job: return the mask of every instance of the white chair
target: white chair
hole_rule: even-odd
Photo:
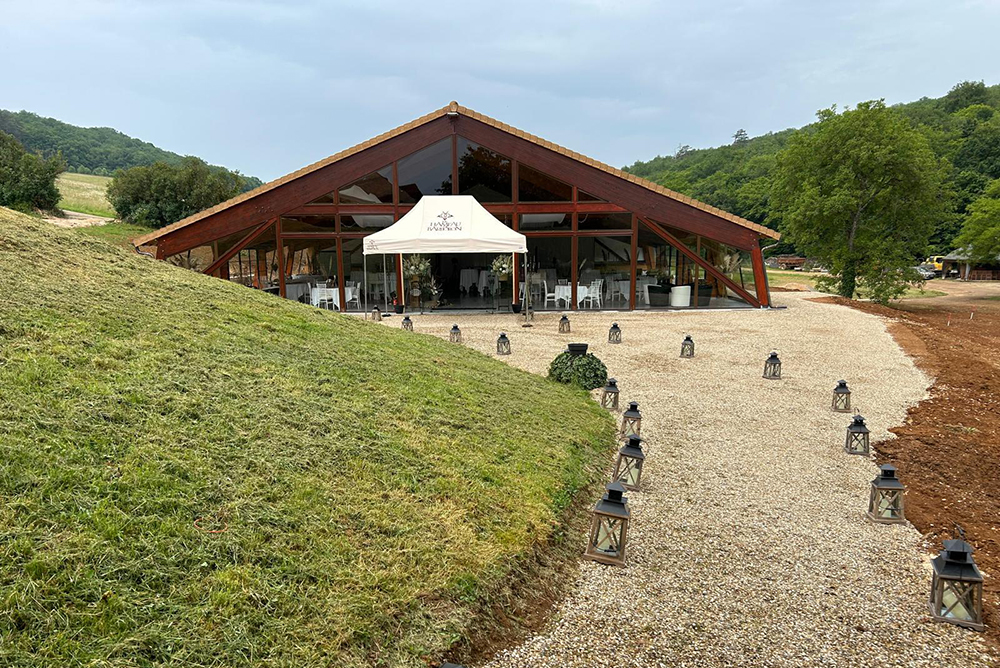
[[[355,287],[351,287],[349,288],[345,286],[345,299],[346,303],[345,307],[349,307],[352,302],[354,302],[360,310],[361,307],[360,296],[360,290]]]
[[[603,279],[596,280],[593,280],[590,284],[587,295],[584,299],[584,303],[585,305],[589,304],[591,308],[602,308],[602,299]]]
[[[544,280],[542,282],[544,298],[544,307],[548,307],[550,301],[552,302],[553,306],[558,307],[558,300],[554,291],[550,293],[548,290],[548,282]]]
[[[338,297],[334,288],[318,287],[311,290],[311,297],[312,305],[320,308],[324,308],[331,310],[337,305]]]

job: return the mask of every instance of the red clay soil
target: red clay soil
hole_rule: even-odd
[[[961,526],[967,539],[975,548],[975,558],[985,577],[984,610],[987,636],[995,646],[1000,646],[1000,493],[997,486],[1000,479],[1000,302],[995,293],[960,287],[948,290],[948,297],[905,301],[892,308],[834,297],[821,298],[816,301],[834,302],[891,319],[889,329],[900,346],[935,380],[929,398],[909,410],[906,423],[892,431],[898,438],[876,444],[878,462],[895,464],[907,489],[906,518],[927,537],[935,552],[941,548],[940,540],[957,536],[956,525]]]

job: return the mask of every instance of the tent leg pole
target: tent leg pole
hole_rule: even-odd
[[[364,310],[365,314],[364,316],[366,320],[368,319],[367,298],[367,255],[363,255],[363,282]]]

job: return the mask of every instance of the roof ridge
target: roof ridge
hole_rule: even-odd
[[[134,240],[133,244],[137,246],[147,244],[161,237],[220,211],[253,198],[305,175],[364,150],[445,115],[458,113],[575,160],[655,192],[771,238],[780,239],[781,234],[764,226],[667,188],[661,185],[607,164],[505,123],[460,104],[453,100],[449,104],[394,128],[255,188]]]

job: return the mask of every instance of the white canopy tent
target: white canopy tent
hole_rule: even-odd
[[[423,196],[412,209],[391,226],[364,238],[363,251],[366,262],[368,255],[377,254],[489,253],[522,253],[527,254],[526,237],[507,226],[487,211],[474,197],[467,195]]]

